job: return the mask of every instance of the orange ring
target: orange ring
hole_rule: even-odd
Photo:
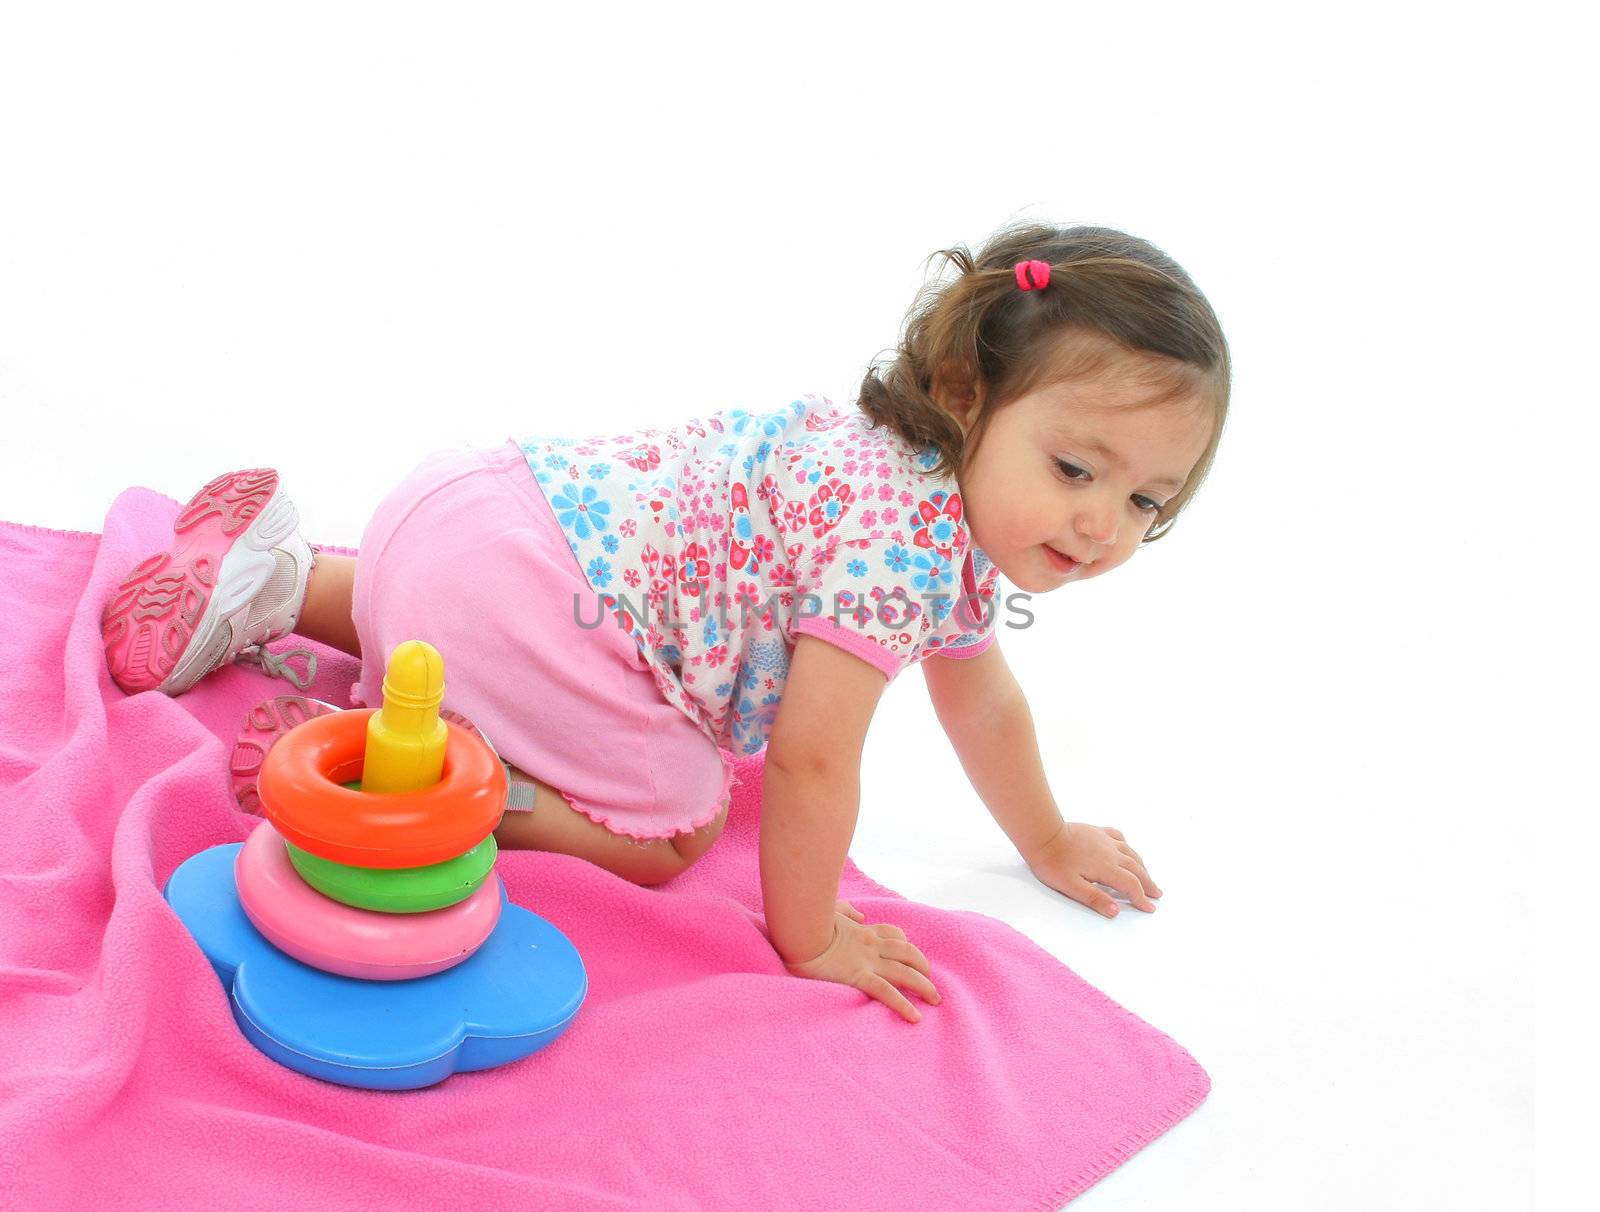
[[[428,788],[397,794],[367,793],[340,785],[361,778],[369,719],[378,707],[334,712],[305,721],[279,738],[269,751],[259,773],[257,787],[264,815],[288,841],[316,856],[338,863],[373,868],[419,867],[453,858],[481,842],[499,824],[509,792],[506,769],[487,744],[455,723],[445,721],[449,731],[440,782]]]

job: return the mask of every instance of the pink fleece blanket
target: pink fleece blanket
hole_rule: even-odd
[[[161,896],[165,880],[185,858],[211,845],[242,840],[257,820],[236,810],[225,763],[247,708],[290,687],[250,666],[229,667],[180,698],[123,694],[108,680],[98,632],[100,607],[130,566],[167,545],[179,502],[137,487],[116,498],[100,536],[0,523],[0,903],[0,1204],[9,1209],[555,1208],[1048,1209],[1064,1204],[1194,1109],[1210,1087],[1205,1073],[1180,1046],[1100,993],[1002,921],[908,902],[847,864],[840,891],[873,920],[899,923],[930,959],[944,1001],[913,1025],[853,988],[789,977],[764,936],[757,857],[761,761],[742,763],[729,822],[714,849],[686,874],[659,888],[639,888],[575,857],[504,850],[497,865],[511,899],[554,923],[580,949],[590,980],[587,1000],[564,1036],[525,1060],[411,1093],[366,1091],[319,1082],[273,1063],[240,1035],[217,976]],[[319,676],[308,694],[346,705],[356,662],[320,647]]]

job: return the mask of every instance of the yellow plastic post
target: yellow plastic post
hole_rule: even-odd
[[[444,690],[442,655],[431,645],[418,639],[398,643],[387,663],[383,685],[384,703],[369,719],[360,790],[375,793],[403,793],[431,786],[440,781],[448,733],[446,723],[438,717]]]

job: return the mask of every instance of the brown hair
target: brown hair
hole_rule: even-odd
[[[1136,406],[1154,407],[1182,398],[1198,399],[1215,416],[1210,442],[1180,492],[1161,508],[1143,543],[1163,537],[1206,478],[1219,443],[1232,384],[1228,346],[1210,304],[1179,265],[1151,243],[1111,228],[1018,222],[993,233],[975,259],[963,245],[937,251],[961,271],[955,279],[926,281],[908,312],[903,335],[890,364],[870,363],[855,404],[877,424],[886,424],[919,450],[932,443],[940,455],[930,474],[948,475],[966,468],[995,411],[1044,384],[1067,381],[1093,382],[1113,371],[1133,371],[1152,394]],[[984,397],[970,437],[934,397],[934,388],[984,386]],[[1042,260],[1052,267],[1047,287],[1023,291],[1013,268],[1023,260]]]

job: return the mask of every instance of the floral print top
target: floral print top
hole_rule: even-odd
[[[517,440],[597,600],[573,606],[581,625],[618,625],[630,631],[663,694],[724,751],[751,755],[767,744],[798,635],[811,635],[848,650],[890,678],[927,656],[974,657],[994,641],[997,568],[972,541],[956,481],[928,474],[938,455],[933,445],[916,451],[889,426],[873,427],[864,412],[809,394],[765,413],[731,408],[672,427],[585,438],[538,436]]]

